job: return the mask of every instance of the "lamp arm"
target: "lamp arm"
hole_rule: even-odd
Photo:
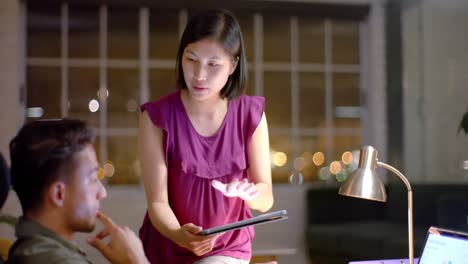
[[[412,189],[410,183],[404,175],[399,171],[395,168],[385,163],[378,161],[377,162],[377,166],[383,167],[384,168],[392,172],[398,176],[405,184],[408,190],[408,192],[412,192]]]
[[[412,189],[410,183],[406,177],[399,171],[395,168],[385,163],[378,161],[377,162],[377,166],[379,166],[391,171],[392,172],[398,176],[405,184],[408,190],[408,231],[409,253],[409,258],[410,264],[414,264],[414,247],[413,220],[413,200]]]

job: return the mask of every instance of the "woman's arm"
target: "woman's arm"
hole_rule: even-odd
[[[146,111],[140,115],[139,140],[139,153],[142,169],[142,177],[147,199],[149,217],[153,225],[165,236],[173,240],[176,232],[181,226],[169,205],[168,198],[167,178],[168,176],[163,145],[163,130],[153,125]]]
[[[167,180],[168,178],[168,171],[165,159],[165,154],[163,140],[163,131],[159,128],[153,125],[146,111],[140,116],[139,141],[139,154],[142,167],[142,177],[147,199],[149,217],[153,226],[162,234],[180,246],[188,249],[198,255],[202,255],[211,251],[216,236],[206,237],[194,235],[203,229],[190,223],[181,227],[174,213],[169,204]]]
[[[250,208],[263,212],[269,210],[273,205],[274,200],[273,197],[272,185],[271,168],[270,158],[269,139],[268,128],[265,113],[263,113],[260,123],[254,132],[250,141],[248,150],[249,152],[249,173],[252,181],[255,185],[259,193],[254,199],[246,201]]]

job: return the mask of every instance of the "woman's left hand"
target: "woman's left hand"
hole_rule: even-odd
[[[233,179],[231,182],[226,184],[216,180],[212,180],[211,185],[216,189],[222,192],[225,196],[230,197],[238,197],[244,200],[249,201],[255,198],[259,195],[259,192],[255,184],[256,183],[248,182],[247,178],[240,181],[237,179]]]

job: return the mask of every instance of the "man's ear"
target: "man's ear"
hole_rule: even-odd
[[[56,181],[51,184],[48,189],[48,198],[54,206],[58,207],[62,207],[65,203],[66,191],[66,185],[65,183],[60,181]]]

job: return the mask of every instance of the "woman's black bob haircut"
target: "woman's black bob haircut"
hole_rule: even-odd
[[[227,82],[220,92],[221,98],[234,99],[245,92],[247,81],[247,66],[241,29],[238,22],[233,14],[229,11],[221,9],[213,9],[197,14],[190,19],[183,33],[178,50],[176,64],[177,86],[180,89],[187,89],[182,67],[182,59],[185,48],[190,44],[203,39],[211,39],[220,43],[231,56],[233,61],[238,60],[238,64],[235,70],[229,77]]]

